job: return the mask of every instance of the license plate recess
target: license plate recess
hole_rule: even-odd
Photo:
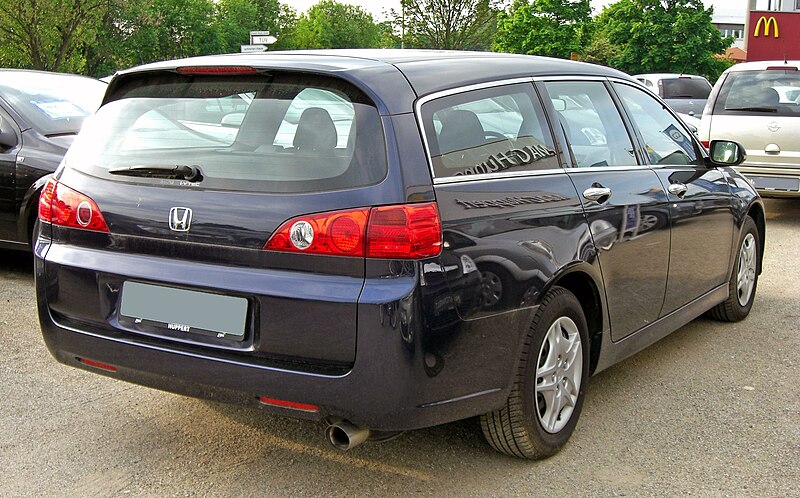
[[[119,316],[126,321],[131,321],[135,324],[147,324],[166,329],[167,335],[178,333],[197,334],[230,340],[240,341],[244,339],[246,328],[248,302],[246,298],[141,283],[126,280],[123,284]]]

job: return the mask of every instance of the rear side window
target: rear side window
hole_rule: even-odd
[[[665,79],[661,80],[661,87],[662,98],[667,99],[707,99],[712,88],[709,82],[704,79],[696,78],[674,78],[672,79]]]
[[[713,110],[713,114],[720,114],[774,116],[800,116],[800,71],[796,71],[776,70],[735,71],[728,73],[722,85]]]
[[[552,137],[538,101],[533,95],[532,84],[520,84],[470,91],[429,101],[421,106],[421,117],[427,142],[430,150],[435,177],[463,176],[559,168]]]
[[[83,130],[65,159],[69,166],[97,176],[113,175],[116,169],[189,165],[198,167],[203,177],[201,187],[209,189],[291,193],[333,190],[376,184],[386,175],[386,148],[379,114],[373,103],[359,90],[348,83],[334,78],[288,74],[232,76],[183,75],[167,73],[124,82]],[[148,180],[140,177],[114,176],[117,181],[143,182]]]

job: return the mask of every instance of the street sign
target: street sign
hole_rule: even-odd
[[[270,35],[270,31],[265,31],[261,30],[263,31],[250,31],[250,35],[251,37],[256,36],[266,36]]]
[[[251,35],[251,44],[258,44],[269,45],[274,43],[278,40],[276,37],[268,35]]]
[[[266,45],[250,44],[252,45],[241,45],[241,53],[254,53],[265,52],[267,49]]]

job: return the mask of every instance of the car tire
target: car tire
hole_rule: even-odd
[[[729,282],[729,295],[727,299],[710,310],[707,314],[714,319],[721,321],[734,322],[742,320],[747,317],[752,307],[755,296],[759,273],[760,249],[760,238],[755,222],[748,215],[743,224],[735,260]]]
[[[540,459],[553,455],[563,447],[575,429],[584,400],[588,376],[589,358],[588,328],[583,310],[577,298],[565,288],[554,287],[545,297],[535,315],[528,332],[512,388],[505,406],[496,411],[481,415],[481,426],[488,443],[498,451],[513,456],[530,459]]]

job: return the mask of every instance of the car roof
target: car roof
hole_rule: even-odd
[[[326,73],[347,79],[367,92],[373,99],[382,101],[386,108],[380,111],[389,114],[409,112],[418,97],[451,89],[503,79],[557,75],[616,77],[630,80],[630,76],[617,70],[598,65],[558,59],[525,55],[484,52],[392,49],[344,49],[340,50],[317,50],[215,55],[149,64],[121,72],[120,76],[132,75],[146,71],[172,70],[179,67],[198,66],[240,65],[268,69],[282,69]]]
[[[788,69],[794,68],[795,69],[800,69],[800,60],[771,60],[766,61],[758,61],[739,63],[727,69],[725,72],[732,72],[754,70],[765,70],[768,68],[780,67],[784,66]]]
[[[690,74],[680,73],[647,73],[643,74],[637,74],[632,76],[635,78],[644,78],[656,80],[662,79],[681,78],[705,79],[703,76]]]
[[[94,78],[76,74],[44,71],[25,69],[20,69],[0,68],[0,80],[4,86],[16,87],[21,83],[41,78],[68,78],[98,81]]]

